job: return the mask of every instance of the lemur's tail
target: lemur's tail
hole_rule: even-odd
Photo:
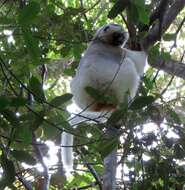
[[[68,172],[73,170],[73,135],[69,133],[65,132],[63,132],[61,138],[61,146],[62,144],[61,153],[62,161],[64,169]],[[77,115],[71,115],[69,119],[70,120],[69,122],[72,127],[74,127],[78,125],[79,123],[84,122],[92,122],[96,123],[97,122],[104,121],[109,117],[111,113],[109,112],[105,113],[97,112],[82,112]]]
[[[66,171],[71,171],[73,168],[73,147],[72,149],[73,143],[73,135],[65,132],[62,133],[61,142],[62,147],[61,152],[61,154],[63,165]]]

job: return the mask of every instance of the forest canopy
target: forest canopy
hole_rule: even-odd
[[[116,147],[118,148],[117,159],[116,189],[133,190],[180,190],[185,189],[185,48],[185,0],[67,0],[21,0],[17,1],[7,0],[0,0],[0,123],[0,189],[54,190],[61,189],[103,189],[102,180],[104,173],[103,159]],[[122,106],[112,114],[106,123],[99,122],[91,123],[81,123],[75,128],[71,128],[69,119],[70,113],[68,107],[72,102],[72,96],[70,92],[69,83],[74,75],[82,55],[97,29],[108,23],[116,23],[121,25],[128,31],[130,38],[125,47],[134,50],[144,49],[148,54],[148,63],[137,94],[131,105]],[[61,162],[60,147],[60,138],[63,131],[72,133],[75,137],[74,147],[75,161],[74,171],[67,178]],[[103,140],[104,130],[108,124],[114,125],[120,118],[124,125],[119,135]],[[97,92],[91,92],[93,96]]]

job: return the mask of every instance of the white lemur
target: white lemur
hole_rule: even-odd
[[[96,100],[86,92],[85,88],[89,86],[111,96],[115,96],[118,105],[123,102],[125,93],[129,92],[130,98],[134,97],[137,91],[139,83],[140,77],[143,74],[145,65],[147,61],[147,54],[143,51],[134,51],[124,48],[123,47],[128,39],[128,34],[120,25],[114,24],[107,24],[99,29],[96,33],[93,39],[90,43],[81,60],[76,73],[74,77],[71,82],[71,91],[73,95],[74,103],[78,105],[82,110],[85,110],[83,115],[87,114],[87,115],[91,117],[88,113],[99,113],[103,111],[110,111],[115,110],[117,105],[104,102]],[[73,165],[72,148],[62,148],[62,158],[64,166],[67,170],[72,169]],[[73,135],[66,133],[62,133],[62,146],[73,146]],[[70,121],[74,125],[80,120],[84,120],[84,118],[77,117]],[[94,116],[97,114],[92,114],[92,120]]]

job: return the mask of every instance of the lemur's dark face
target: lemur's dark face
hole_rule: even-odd
[[[103,42],[114,46],[120,46],[124,44],[128,39],[128,33],[125,31],[123,29],[120,25],[114,24],[108,24],[104,26],[99,29],[95,35],[94,39],[98,39]]]

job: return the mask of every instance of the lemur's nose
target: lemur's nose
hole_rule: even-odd
[[[115,32],[112,34],[114,38],[119,38],[124,36],[125,35],[121,32]]]
[[[124,39],[125,38],[124,33],[118,32],[114,32],[112,35],[114,39]]]

